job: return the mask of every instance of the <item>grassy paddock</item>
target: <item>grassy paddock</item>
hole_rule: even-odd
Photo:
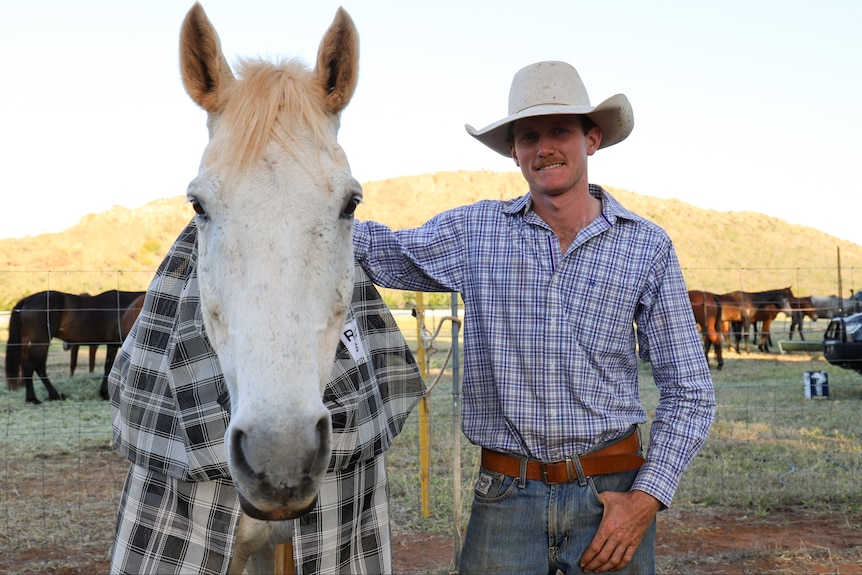
[[[827,365],[819,354],[741,354],[725,352],[726,364],[721,372],[713,371],[719,411],[707,443],[683,478],[674,505],[745,509],[748,513],[765,514],[777,508],[800,507],[819,512],[860,510],[858,479],[862,470],[862,424],[858,415],[862,404],[862,375]],[[47,549],[71,538],[77,549],[108,553],[118,498],[125,472],[124,461],[111,449],[110,406],[97,397],[105,351],[100,349],[95,374],[86,373],[86,351],[82,349],[76,377],[69,377],[69,355],[57,341],[50,350],[48,370],[54,384],[68,399],[64,402],[47,402],[39,407],[24,404],[24,391],[10,392],[0,385],[0,451],[3,508],[0,512],[0,567],[8,557],[20,557],[27,549]],[[418,531],[455,536],[455,476],[460,480],[460,528],[466,524],[478,463],[478,451],[455,428],[450,362],[429,398],[430,451],[428,515],[422,514],[418,411],[414,411],[387,456],[390,479],[393,529],[397,532]],[[804,399],[803,372],[827,370],[830,387],[830,399]],[[451,342],[449,325],[444,325],[429,352],[429,382],[437,377]],[[641,395],[649,416],[653,416],[658,397],[647,365],[641,367]],[[412,348],[416,349],[416,320],[406,311],[395,315]],[[426,315],[426,327],[432,334],[448,310]],[[0,320],[0,354],[5,355],[5,324]],[[66,557],[39,568],[68,564],[73,558]],[[460,443],[460,467],[455,470],[456,438]],[[16,563],[10,572],[32,572]],[[44,399],[44,389],[36,382],[37,395]]]
[[[713,372],[718,407],[716,420],[704,448],[684,476],[673,504],[746,508],[754,513],[767,513],[772,509],[801,506],[815,511],[860,510],[858,479],[862,473],[862,421],[859,416],[862,399],[862,375],[827,364],[820,353],[768,354],[725,351],[725,369]],[[452,388],[449,366],[429,399],[431,436],[429,517],[420,513],[418,415],[415,410],[387,457],[391,471],[393,511],[396,524],[405,527],[419,527],[442,533],[453,533],[453,447],[455,442]],[[478,451],[460,433],[462,523],[466,524],[478,463]],[[830,399],[805,399],[803,381],[805,371],[827,371]],[[642,364],[640,375],[641,396],[649,418],[653,418],[658,398],[648,364]],[[436,378],[449,343],[440,341],[441,352],[431,354],[429,379]],[[408,340],[415,350],[416,323],[412,317],[397,319]],[[773,331],[777,339],[785,339],[786,327],[780,321]],[[426,321],[426,327],[433,332],[436,325],[434,318]],[[447,325],[439,333],[448,337]]]

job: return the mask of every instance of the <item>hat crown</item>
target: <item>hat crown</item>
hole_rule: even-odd
[[[590,107],[589,97],[585,87],[576,69],[568,63],[555,61],[548,61],[532,64],[523,68],[517,72],[513,79],[509,95],[509,115],[516,114],[534,106],[549,105],[574,106]]]

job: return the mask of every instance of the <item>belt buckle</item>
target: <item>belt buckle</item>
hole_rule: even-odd
[[[578,479],[577,471],[572,458],[567,458],[562,462],[565,463],[566,470],[567,482],[571,483]],[[541,466],[543,481],[547,484],[554,484],[549,481],[547,472],[548,464],[543,462]],[[555,464],[550,464],[551,465],[557,465]]]

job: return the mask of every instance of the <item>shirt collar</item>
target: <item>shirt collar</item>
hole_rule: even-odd
[[[636,215],[622,206],[622,205],[602,187],[596,184],[589,184],[589,193],[602,201],[602,217],[612,226],[618,218],[629,219],[637,219]],[[527,193],[522,196],[508,201],[503,208],[503,213],[510,214],[525,214],[531,209],[532,201],[530,193]]]

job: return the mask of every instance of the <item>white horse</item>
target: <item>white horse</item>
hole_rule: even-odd
[[[828,296],[812,296],[811,299],[812,304],[816,311],[817,317],[823,319],[830,319],[837,317],[845,316],[862,311],[862,303],[854,298],[846,298],[842,299],[835,295]]]
[[[274,64],[260,61],[242,61],[235,77],[223,54],[217,33],[199,4],[194,4],[183,22],[180,43],[181,73],[187,93],[208,115],[209,142],[204,152],[198,175],[189,186],[187,196],[197,214],[201,305],[207,333],[220,361],[231,398],[231,419],[225,438],[229,467],[245,514],[260,520],[284,520],[300,516],[312,506],[330,458],[331,419],[322,399],[352,291],[354,266],[351,240],[353,211],[361,199],[361,188],[351,175],[346,156],[336,140],[340,114],[354,93],[358,71],[358,35],[350,17],[340,8],[321,42],[314,71],[295,61]]]

